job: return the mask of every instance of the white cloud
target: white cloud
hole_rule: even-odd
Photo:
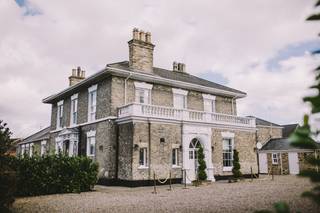
[[[217,70],[229,80],[231,86],[248,92],[248,98],[244,99],[239,107],[240,113],[264,115],[266,102],[272,106],[270,113],[275,122],[293,121],[297,119],[295,112],[300,108],[300,90],[310,83],[310,76],[299,70],[309,68],[307,57],[289,59],[277,72],[268,72],[265,63],[281,49],[287,45],[314,39],[318,30],[314,23],[305,23],[304,18],[312,12],[313,0],[261,1],[248,0],[240,1],[181,1],[121,1],[104,1],[100,0],[89,2],[84,0],[54,1],[29,0],[29,9],[40,11],[41,15],[25,16],[26,8],[20,8],[12,1],[0,0],[0,69],[1,91],[5,91],[0,94],[0,118],[8,122],[16,136],[26,136],[40,127],[50,123],[50,107],[40,103],[41,99],[67,86],[67,79],[72,68],[80,65],[86,69],[88,75],[97,71],[109,63],[128,59],[127,41],[130,39],[132,27],[138,27],[152,32],[155,49],[155,65],[169,69],[173,60],[185,62],[190,73],[197,74],[210,70]],[[290,106],[291,111],[282,107],[286,104]],[[268,86],[268,92],[262,85],[261,81]],[[299,81],[286,75],[299,77]],[[264,79],[271,79],[267,84]],[[282,94],[288,90],[293,92],[288,93]],[[256,64],[254,70],[251,64]]]

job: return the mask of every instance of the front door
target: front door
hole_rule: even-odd
[[[289,165],[289,170],[290,174],[299,174],[299,166],[298,153],[294,152],[290,152],[288,153]]]
[[[198,149],[199,149],[201,145],[200,141],[196,138],[195,138],[190,142],[189,147],[189,167],[190,169],[188,173],[188,177],[186,177],[190,180],[188,181],[192,181],[197,179],[198,160]]]
[[[267,153],[259,153],[259,171],[260,173],[264,173],[267,174],[268,172],[268,166],[267,157]]]

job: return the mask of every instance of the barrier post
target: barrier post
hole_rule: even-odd
[[[272,178],[272,182],[274,179],[274,169],[273,165],[271,170]]]
[[[153,176],[154,182],[154,189],[153,194],[157,194],[156,187],[156,178],[155,171]]]
[[[253,173],[252,166],[250,167],[251,171],[251,183],[253,180]]]
[[[169,188],[170,192],[172,190],[172,186],[171,183],[172,185],[171,178],[171,169],[169,172],[169,186],[170,184]]]
[[[186,170],[184,170],[184,177],[185,179],[184,184],[184,188],[182,189],[187,189],[186,180],[187,182]]]

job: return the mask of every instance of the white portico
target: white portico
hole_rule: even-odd
[[[199,147],[202,146],[204,151],[206,166],[207,164],[207,168],[206,172],[209,180],[211,181],[215,181],[214,176],[212,160],[212,154],[211,137],[212,133],[211,128],[207,126],[191,125],[185,124],[183,127],[183,139],[182,143],[183,149],[183,170],[186,170],[186,176],[183,181],[186,181],[186,183],[190,183],[197,178],[196,173],[198,164],[197,159],[197,152]]]
[[[59,151],[69,156],[77,156],[78,154],[78,140],[79,142],[78,130],[75,128],[67,128],[63,130],[59,133],[59,134],[55,139],[56,144],[55,145],[56,155]]]

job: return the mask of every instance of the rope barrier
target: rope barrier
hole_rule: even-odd
[[[158,182],[161,184],[163,184],[167,182],[169,178],[170,174],[171,173],[169,173],[164,181],[162,181],[157,177]]]

